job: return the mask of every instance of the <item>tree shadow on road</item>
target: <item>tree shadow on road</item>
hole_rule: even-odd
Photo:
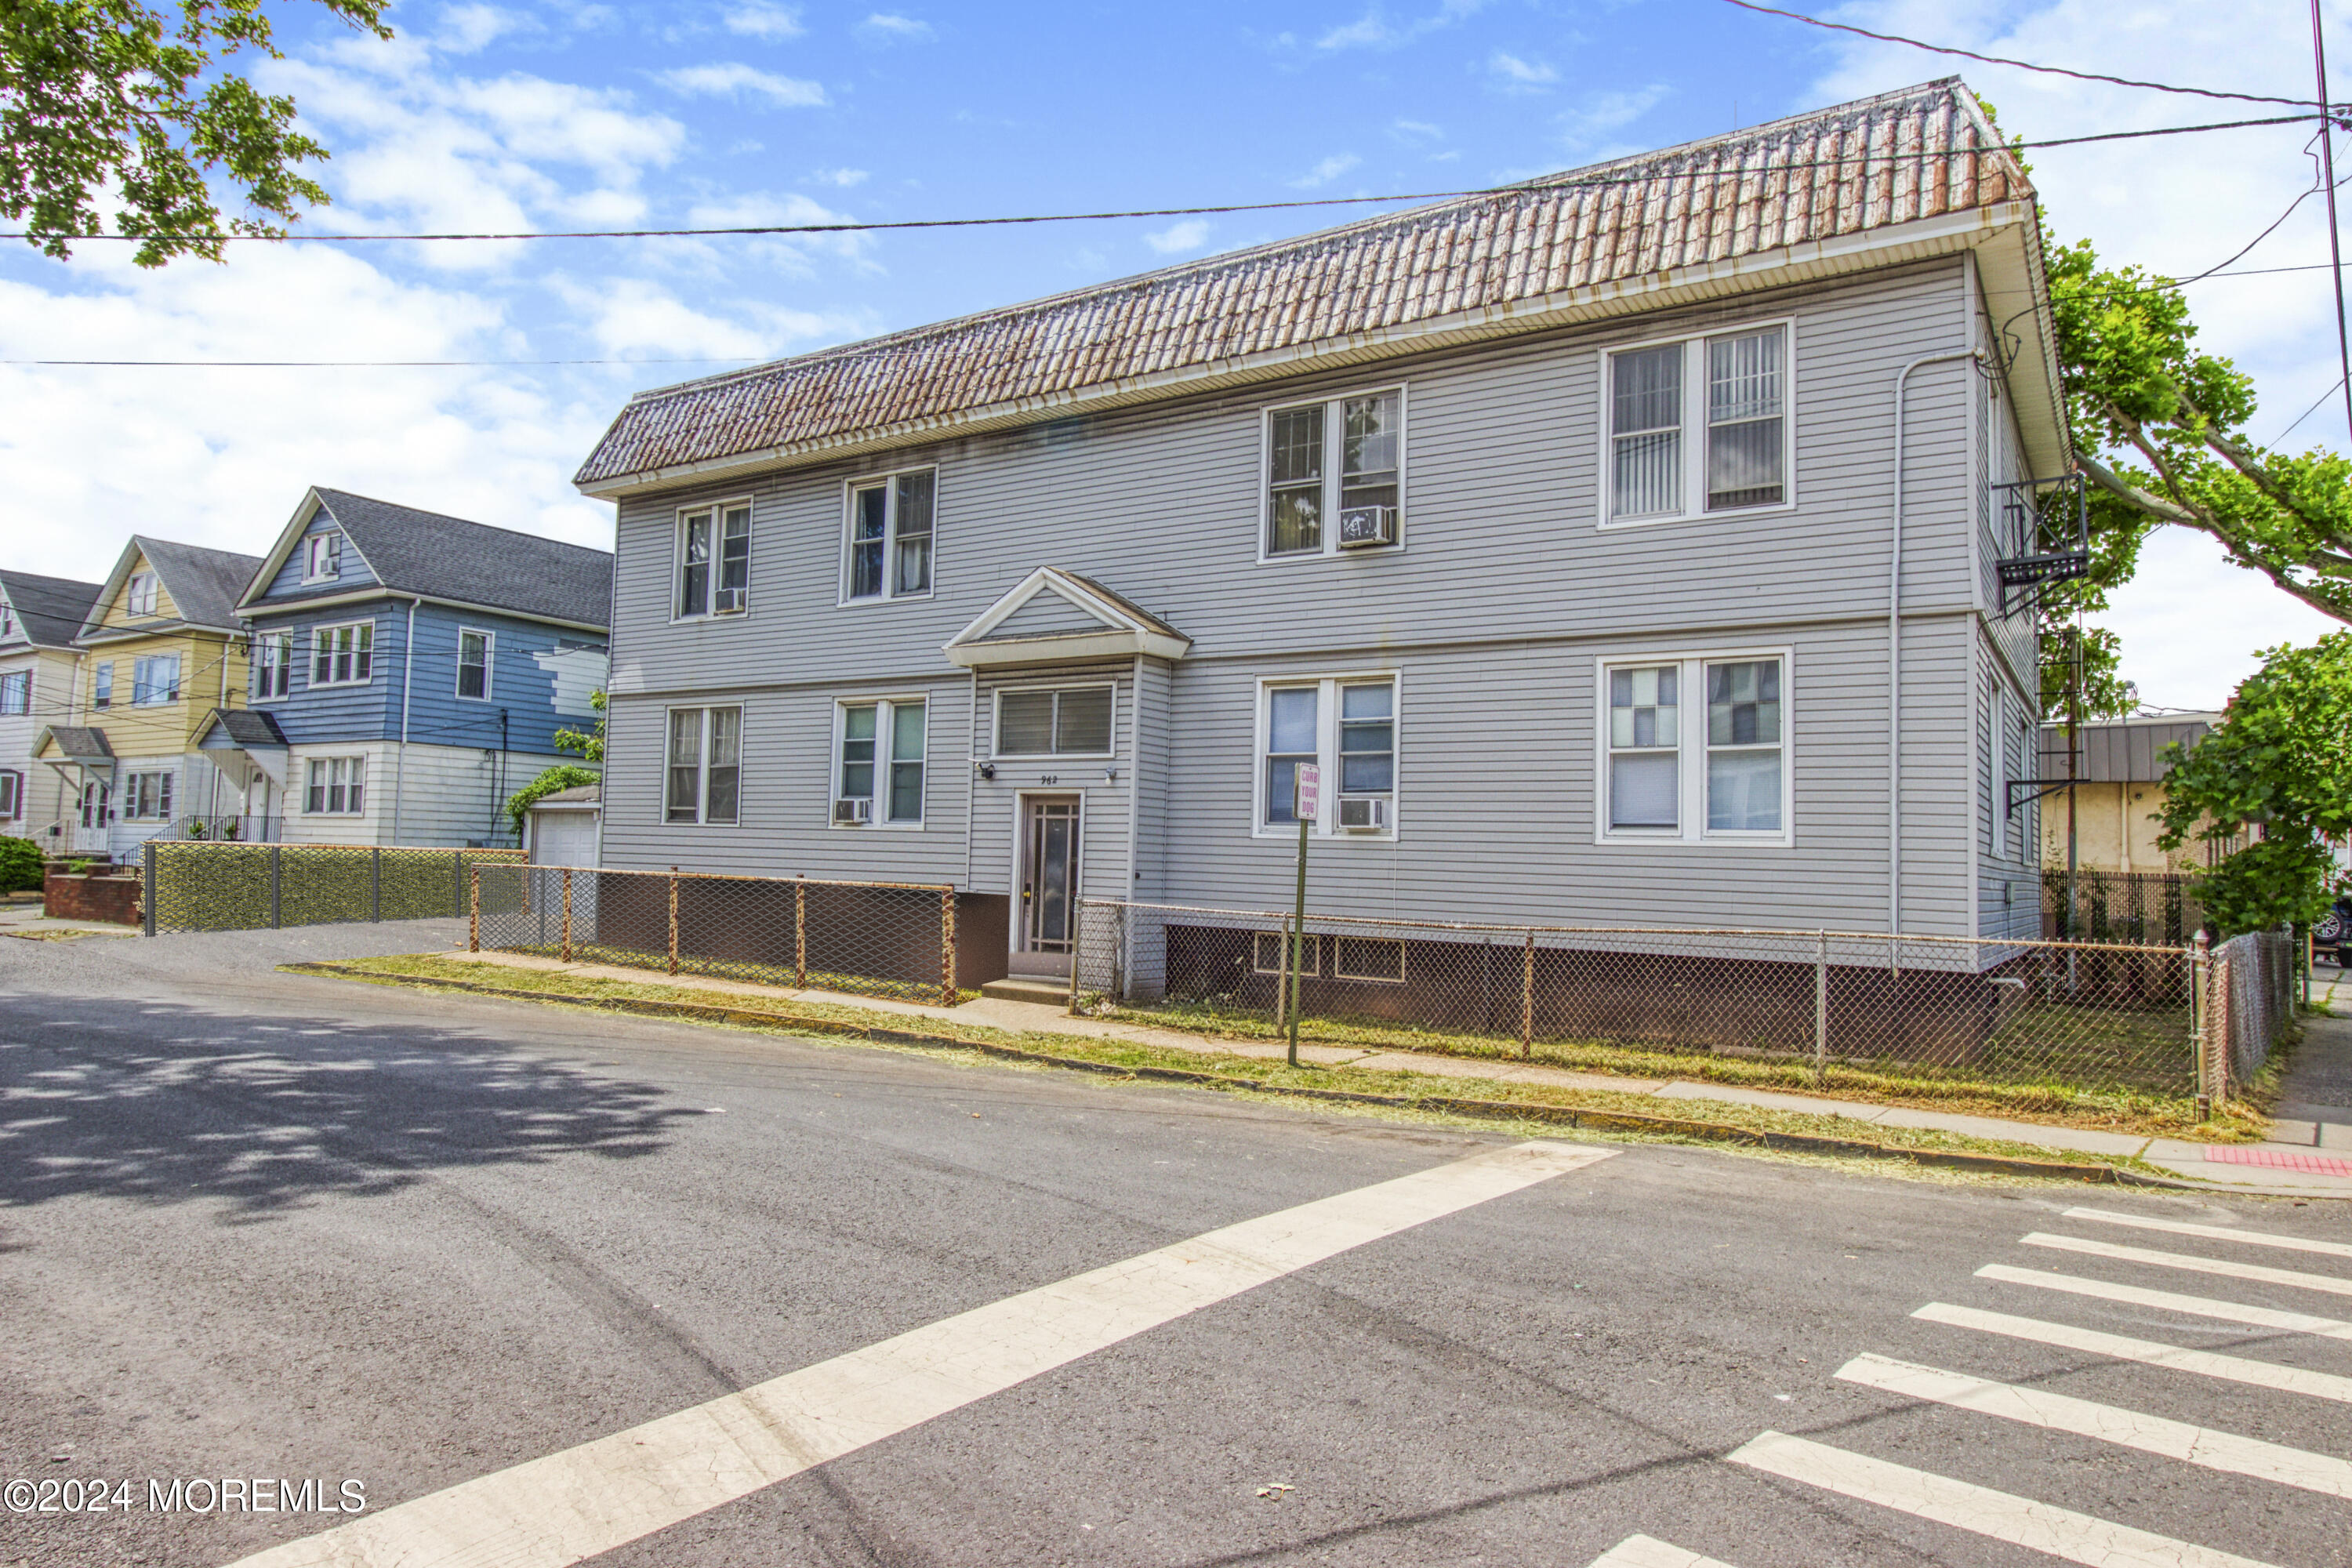
[[[401,1190],[451,1168],[542,1163],[571,1154],[629,1160],[658,1152],[674,1120],[701,1114],[657,1087],[520,1052],[466,1030],[423,1026],[355,1025],[330,1018],[277,1017],[268,1025],[154,1003],[54,999],[12,1009],[0,1022],[0,1209],[85,1195],[167,1203],[225,1199],[230,1223],[262,1219],[322,1196],[372,1196]]]

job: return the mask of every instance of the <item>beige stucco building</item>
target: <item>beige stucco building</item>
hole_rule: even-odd
[[[2075,784],[2045,795],[2041,815],[2043,867],[2066,866],[2070,792],[2077,864],[2083,869],[2109,872],[2158,872],[2200,867],[2206,860],[2204,847],[2190,845],[2168,853],[2158,846],[2164,801],[2165,749],[2175,742],[2195,746],[2221,718],[2217,712],[2193,712],[2085,722],[2079,727]],[[2067,778],[2065,726],[2054,724],[2043,727],[2039,775],[2044,783]]]

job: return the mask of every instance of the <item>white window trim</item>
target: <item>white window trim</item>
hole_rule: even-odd
[[[372,753],[337,753],[328,756],[305,756],[302,760],[301,774],[296,784],[303,816],[359,818],[367,816],[373,788],[367,776],[371,770]],[[340,763],[359,764],[362,801],[360,808],[337,810],[322,807],[314,811],[310,806],[310,773],[313,765],[328,769],[331,780],[332,763]],[[348,801],[349,778],[347,771],[346,789]]]
[[[990,749],[984,760],[992,763],[1003,763],[1024,765],[1040,763],[1108,761],[1117,759],[1119,713],[1118,683],[1115,680],[1094,680],[1030,682],[996,688],[992,706],[989,734]],[[1085,752],[1005,752],[996,749],[1002,728],[1002,702],[1005,695],[1036,691],[1073,691],[1100,689],[1111,692],[1110,750]]]
[[[157,575],[152,570],[131,574],[126,583],[123,599],[124,611],[127,616],[151,616],[160,615],[160,589]],[[145,590],[144,596],[148,602],[148,607],[142,610],[135,607],[142,596],[142,584]]]
[[[1702,331],[1673,333],[1609,345],[1599,351],[1597,363],[1598,447],[1596,456],[1597,527],[1608,531],[1789,511],[1797,506],[1796,434],[1798,395],[1796,317],[1790,316],[1738,322]],[[1777,328],[1783,332],[1783,499],[1781,502],[1711,510],[1706,507],[1705,344],[1713,340],[1753,334]],[[1686,349],[1683,386],[1683,510],[1623,520],[1612,518],[1613,462],[1612,362],[1619,354],[1680,343]]]
[[[26,774],[19,770],[0,770],[0,794],[5,794],[5,799],[0,801],[0,820],[21,820],[25,815]]]
[[[173,653],[136,656],[131,659],[132,676],[132,692],[129,706],[132,708],[157,708],[175,705],[186,700],[186,661],[183,653]],[[141,700],[138,670],[142,662],[173,660],[174,675],[168,695],[160,699]]]
[[[1595,845],[1785,848],[1795,848],[1795,658],[1793,645],[1689,650],[1674,648],[1600,656],[1594,661],[1594,710],[1592,788]],[[1781,776],[1782,827],[1778,832],[1706,829],[1704,664],[1777,658],[1781,662]],[[1678,797],[1681,831],[1612,828],[1609,824],[1610,669],[1626,666],[1656,666],[1681,664],[1680,690],[1698,693],[1698,700],[1679,700]]]
[[[178,795],[178,771],[174,769],[137,769],[124,775],[124,788],[121,798],[127,803],[117,816],[116,820],[136,822],[170,822],[176,814],[167,806],[165,795]],[[157,780],[155,803],[160,809],[154,816],[138,814],[141,782],[149,779]]]
[[[841,697],[835,699],[831,742],[826,763],[824,807],[829,829],[863,833],[877,831],[921,831],[927,824],[929,788],[934,777],[929,756],[934,740],[930,693],[918,689]],[[834,802],[843,797],[838,795],[846,711],[851,707],[875,706],[881,709],[911,704],[926,705],[923,783],[918,817],[912,821],[887,821],[891,715],[877,711],[873,815],[866,825],[846,824],[833,820]]]
[[[1252,931],[1251,973],[1279,976],[1288,973],[1289,933],[1286,928],[1279,931]],[[1326,978],[1325,950],[1329,939],[1327,933],[1307,932],[1301,935],[1299,949],[1300,971],[1304,978]],[[1269,940],[1276,944],[1276,961],[1271,968],[1264,964],[1265,945]]]
[[[1256,558],[1260,564],[1283,564],[1329,560],[1348,555],[1385,559],[1404,552],[1408,544],[1410,479],[1410,384],[1402,382],[1347,389],[1324,397],[1286,400],[1263,405],[1258,416],[1259,457]],[[1332,411],[1349,399],[1393,393],[1398,400],[1398,540],[1394,545],[1341,551],[1337,544],[1337,527],[1340,462],[1334,456]],[[1326,407],[1323,540],[1321,550],[1270,553],[1272,422],[1277,413],[1319,405]]]
[[[17,670],[0,672],[0,697],[15,686],[21,677],[24,695],[24,707],[20,710],[11,710],[0,705],[0,717],[25,717],[35,713],[37,695],[35,691],[34,667],[29,666]]]
[[[844,481],[837,583],[837,607],[866,606],[896,602],[919,602],[936,596],[941,562],[941,488],[939,464],[924,463],[855,476]],[[902,476],[929,471],[933,477],[929,586],[920,593],[902,594],[894,591],[898,534],[898,507],[896,480]],[[850,594],[856,491],[880,482],[887,486],[887,520],[884,540],[883,591],[876,595],[854,596]]]
[[[1253,726],[1251,816],[1253,837],[1297,842],[1297,823],[1271,824],[1266,821],[1265,779],[1271,689],[1318,685],[1320,689],[1318,710],[1318,764],[1328,785],[1318,795],[1318,814],[1313,836],[1319,841],[1394,844],[1401,831],[1404,745],[1402,673],[1396,669],[1370,669],[1329,674],[1312,672],[1256,678],[1254,689],[1255,710]],[[1394,689],[1391,721],[1394,785],[1389,793],[1389,826],[1381,832],[1341,832],[1338,826],[1339,728],[1337,689],[1340,685],[1374,683],[1386,679]]]
[[[306,584],[340,580],[340,550],[330,542],[335,536],[333,531],[321,531],[305,536],[301,544],[301,584]],[[315,569],[322,558],[331,569],[322,571]]]
[[[461,624],[458,628],[457,668],[453,674],[453,695],[457,700],[487,702],[495,701],[495,677],[496,633],[491,629],[466,626]],[[462,690],[465,638],[468,636],[478,636],[484,639],[485,650],[483,691],[479,697],[468,697]]]
[[[751,612],[750,594],[756,517],[753,497],[749,493],[677,507],[673,515],[673,555],[667,584],[670,623],[748,619]],[[718,591],[724,517],[727,510],[739,507],[753,514],[746,536],[746,560],[745,610],[741,616],[719,616],[713,610]],[[680,607],[686,552],[687,523],[689,515],[709,511],[712,515],[712,552],[701,609],[686,611]]]
[[[744,783],[748,772],[743,758],[748,705],[740,701],[707,701],[668,705],[663,709],[662,733],[663,745],[656,806],[658,826],[667,830],[689,826],[738,828],[744,817]],[[691,823],[672,821],[668,816],[671,754],[672,716],[680,710],[702,713],[698,767],[696,817]],[[730,709],[738,712],[737,798],[735,816],[721,822],[709,818],[711,711]]]
[[[373,640],[373,619],[318,625],[311,628],[310,648],[306,674],[306,687],[310,689],[360,687],[372,684],[375,677]],[[356,631],[361,626],[369,627],[369,674],[363,678],[354,675],[349,678],[320,680],[317,678],[320,647],[322,641],[345,629],[352,629],[354,633],[352,653],[353,669],[357,668],[359,649]]]
[[[290,700],[292,693],[291,661],[295,655],[297,638],[293,633],[287,631],[257,633],[249,655],[249,668],[254,679],[249,680],[250,699],[255,704],[281,702]],[[258,675],[263,667],[258,655],[264,642],[275,642],[278,647],[286,690],[281,694],[262,694],[258,689]]]

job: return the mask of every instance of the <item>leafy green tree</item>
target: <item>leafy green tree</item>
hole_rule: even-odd
[[[593,733],[566,728],[557,729],[552,738],[557,750],[581,755],[585,761],[601,764],[604,756],[606,723],[607,692],[599,689],[590,695],[590,704],[599,716]]]
[[[551,766],[509,798],[506,810],[518,834],[522,831],[530,807],[544,797],[562,790],[601,782],[601,774],[596,771],[572,763],[563,763]]]
[[[2329,844],[2352,831],[2352,631],[2326,635],[2307,649],[2284,647],[2265,650],[2263,667],[2239,687],[2222,721],[2192,749],[2169,748],[2160,845],[2169,851],[2194,841],[2221,845],[2259,827],[2262,838],[2229,855],[2199,881],[2199,895],[2211,919],[2227,933],[2315,921],[2326,910],[2336,877]]]
[[[281,58],[260,0],[179,0],[158,8],[136,0],[0,0],[0,212],[22,225],[28,239],[53,258],[68,258],[73,241],[106,233],[100,203],[113,204],[116,232],[141,238],[134,260],[147,268],[191,254],[217,261],[232,235],[276,236],[307,206],[326,205],[329,195],[299,167],[329,157],[326,148],[297,129],[293,98],[267,94],[221,64],[244,51]],[[385,0],[315,0],[353,28],[386,39]],[[237,193],[247,212],[225,216],[216,197],[215,177]]]

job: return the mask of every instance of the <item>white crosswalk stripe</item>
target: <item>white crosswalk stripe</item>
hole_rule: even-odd
[[[2345,1403],[2352,1403],[2352,1378],[2221,1353],[2169,1345],[2070,1325],[1937,1302],[1914,1311],[1914,1318],[2095,1354]]]
[[[2352,1498],[2352,1462],[2044,1390],[2006,1384],[1865,1353],[1852,1360],[1835,1374],[1842,1380],[2043,1428],[2071,1433],[2222,1471],[2247,1476],[2339,1498]]]
[[[2267,1568],[2256,1560],[2183,1542],[2021,1497],[1769,1430],[1727,1457],[1731,1462],[2075,1563],[2100,1568]]]
[[[2352,1341],[2352,1322],[2315,1316],[2038,1270],[1995,1264],[1976,1270],[1978,1278],[2034,1287],[2133,1305],[2149,1307],[2254,1326]]]
[[[2091,1239],[2036,1232],[2021,1238],[2024,1244],[2113,1259],[2352,1296],[2352,1279],[2336,1277],[2100,1242]]]
[[[2284,1236],[2278,1234],[2131,1215],[2077,1205],[2065,1211],[2062,1217],[2086,1219],[2106,1224],[2338,1257],[2352,1258],[2352,1244]]]
[[[1622,1542],[1591,1563],[1589,1568],[1732,1568],[1718,1560],[1692,1552],[1644,1535],[1636,1534]]]

